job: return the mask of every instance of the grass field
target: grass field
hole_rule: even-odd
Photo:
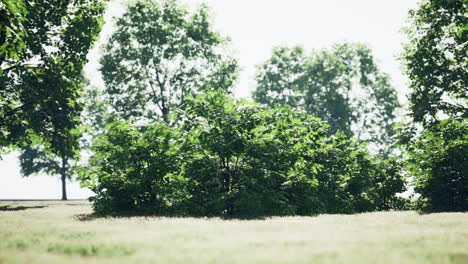
[[[393,263],[455,263],[468,264],[468,213],[446,213],[422,215],[415,212],[388,212],[351,215],[323,215],[312,217],[277,217],[260,220],[232,220],[193,218],[136,217],[130,218],[90,218],[91,208],[89,203],[84,201],[62,202],[57,201],[27,202],[14,202],[2,201],[0,205],[0,263],[179,263]]]

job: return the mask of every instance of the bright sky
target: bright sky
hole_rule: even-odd
[[[416,7],[417,0],[291,0],[178,0],[194,7],[205,1],[212,9],[213,24],[216,30],[232,39],[231,46],[240,63],[242,70],[235,94],[240,97],[248,97],[255,86],[254,78],[255,66],[263,62],[270,56],[272,48],[279,45],[301,45],[308,51],[329,47],[336,42],[345,41],[365,43],[371,47],[383,71],[389,73],[392,78],[394,86],[399,92],[399,98],[402,103],[406,102],[406,80],[402,74],[400,64],[395,57],[402,51],[402,43],[406,40],[400,31],[406,20],[408,10]],[[4,156],[0,164],[0,199],[60,199],[61,193],[59,177],[42,175],[21,178],[16,152]],[[99,54],[99,49],[95,48],[89,55],[90,61],[86,68],[86,75],[98,86],[104,85],[97,71]],[[80,189],[78,183],[68,183],[68,199],[87,198],[93,193],[86,189]],[[106,17],[107,22],[113,16],[118,16],[124,10],[119,0],[110,4]],[[104,42],[112,30],[111,23],[106,23],[100,43]]]

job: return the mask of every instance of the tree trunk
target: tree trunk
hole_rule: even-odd
[[[65,158],[62,158],[61,176],[62,188],[62,200],[67,200],[66,185],[66,180],[67,166],[66,168],[67,162],[67,158],[63,157]]]
[[[225,202],[225,208],[226,216],[231,217],[233,214],[233,206],[234,208],[232,197],[230,197],[231,195],[231,181],[230,174],[229,172],[225,172],[224,179],[225,177],[225,191],[227,195],[227,198]]]
[[[169,124],[169,119],[168,117],[169,113],[169,109],[167,107],[163,106],[163,108],[161,110],[163,119],[166,124]]]

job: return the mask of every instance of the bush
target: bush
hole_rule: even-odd
[[[403,190],[404,182],[397,167],[377,160],[369,154],[366,147],[348,139],[342,134],[327,136],[328,125],[320,120],[288,107],[277,108],[269,110],[241,101],[235,101],[222,92],[213,92],[187,100],[172,129],[164,124],[155,124],[145,127],[137,128],[127,123],[118,122],[109,126],[106,134],[98,138],[93,148],[94,154],[82,179],[96,194],[92,199],[95,211],[102,214],[178,214],[200,216],[251,217],[273,215],[308,215],[322,213],[351,213],[393,208],[395,193]]]
[[[229,97],[219,93],[211,93],[189,101],[186,106],[185,120],[181,127],[185,134],[185,166],[184,171],[190,196],[187,202],[192,214],[237,216],[278,215],[292,214],[296,213],[295,205],[287,199],[292,188],[287,185],[299,181],[314,181],[314,175],[305,173],[296,176],[297,171],[295,167],[304,162],[304,158],[307,153],[301,153],[306,144],[310,149],[318,148],[321,138],[326,135],[326,124],[314,118],[308,118],[302,113],[298,113],[289,108],[279,108],[271,111],[243,102],[234,103]]]
[[[413,179],[415,187],[415,191],[421,195],[417,204],[419,208],[425,211],[468,211],[468,178],[466,153],[468,153],[468,121],[450,118],[439,123],[429,130],[425,130],[421,135],[419,139],[412,143],[408,152],[410,156],[409,165],[410,175]]]
[[[92,149],[95,153],[89,161],[89,166],[81,176],[83,184],[91,189],[97,195],[91,198],[96,213],[101,214],[163,214],[172,213],[178,202],[184,197],[183,188],[183,179],[179,177],[179,170],[180,158],[178,154],[177,137],[176,131],[163,124],[155,124],[147,127],[143,132],[138,130],[133,126],[124,122],[116,122],[107,127],[107,133],[99,137]]]

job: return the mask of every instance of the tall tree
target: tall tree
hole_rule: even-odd
[[[132,122],[144,120],[157,120],[162,119],[167,122],[167,116],[173,108],[181,105],[189,95],[212,89],[221,89],[228,90],[235,80],[238,67],[234,59],[224,56],[220,51],[227,42],[220,35],[212,30],[209,20],[207,7],[203,5],[191,15],[186,8],[178,5],[175,0],[158,1],[150,0],[148,1],[137,1],[129,5],[126,13],[116,21],[116,30],[104,48],[104,54],[101,60],[101,70],[106,86],[106,91],[114,114]]]
[[[388,144],[394,132],[392,128],[395,117],[394,111],[399,105],[395,90],[391,85],[388,75],[380,71],[369,48],[361,44],[344,43],[334,45],[331,49],[313,52],[311,56],[306,56],[303,49],[299,47],[288,48],[280,47],[274,49],[271,58],[258,67],[257,78],[257,87],[253,94],[254,101],[271,106],[278,104],[282,105],[286,104],[298,108],[306,110],[309,114],[317,116],[328,122],[331,126],[330,133],[342,131],[349,137],[354,136],[364,141],[370,141],[382,145]]]
[[[464,0],[424,0],[419,3],[419,7],[409,13],[409,26],[405,29],[409,39],[402,57],[410,83],[411,92],[410,97],[410,115],[414,122],[406,127],[406,131],[402,133],[407,149],[409,176],[413,178],[413,184],[417,193],[421,194],[419,204],[421,209],[432,211],[468,211],[468,179],[466,153],[468,153],[468,104],[468,70],[468,19],[467,12],[468,2]]]
[[[4,73],[0,76],[0,147],[6,147],[11,146],[24,147],[23,152],[33,151],[31,144],[39,143],[47,152],[61,160],[61,168],[66,171],[68,162],[76,157],[76,152],[79,136],[76,131],[80,123],[79,116],[83,105],[78,101],[83,84],[82,69],[87,61],[86,57],[103,24],[102,16],[105,6],[103,1],[93,0],[52,0],[48,1],[24,1],[24,20],[20,23],[26,32],[22,40],[25,46],[19,56],[4,56],[1,67]],[[62,183],[64,187],[66,178],[62,176]],[[40,166],[36,163],[35,170],[39,170]]]
[[[418,9],[409,11],[409,26],[405,30],[410,41],[406,44],[402,58],[406,69],[406,73],[410,80],[411,93],[409,98],[410,102],[411,115],[416,122],[420,122],[427,127],[442,117],[447,116],[468,118],[467,106],[468,90],[468,30],[467,26],[468,22],[467,10],[468,2],[463,0],[425,0],[420,2]]]

